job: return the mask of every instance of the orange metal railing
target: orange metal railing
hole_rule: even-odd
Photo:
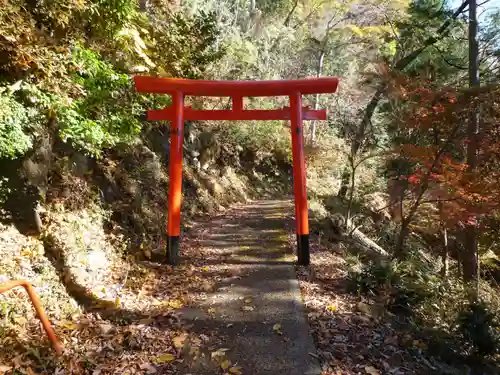
[[[62,355],[62,348],[58,340],[46,315],[41,305],[40,300],[31,284],[25,280],[14,280],[0,286],[0,294],[18,286],[22,286],[26,290],[31,301],[46,332],[49,339],[50,340],[57,355]]]

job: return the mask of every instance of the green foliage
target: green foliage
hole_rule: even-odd
[[[392,263],[369,262],[368,264],[356,265],[348,270],[348,277],[347,275],[349,290],[357,294],[368,295],[375,295],[384,291],[386,291],[399,281],[399,275],[396,273]]]
[[[425,75],[432,79],[446,80],[457,75],[457,66],[466,66],[467,56],[466,24],[459,20],[453,22],[445,38],[424,51],[404,70],[410,74],[417,76]],[[438,0],[412,0],[408,12],[409,18],[396,22],[396,26],[399,31],[399,47],[395,56],[398,60],[408,53],[421,47],[424,40],[434,35],[436,30],[448,19],[453,11],[451,7]]]
[[[254,151],[261,150],[267,151],[274,150],[280,151],[291,159],[291,152],[290,137],[281,121],[256,121],[252,122],[240,122],[237,124],[228,124],[228,127],[226,131],[228,137],[231,141],[240,146]]]
[[[0,205],[5,203],[12,192],[12,190],[10,187],[9,183],[9,179],[6,177],[0,177]]]
[[[269,17],[283,15],[287,12],[291,10],[294,5],[294,0],[256,0],[256,8],[262,11],[265,16]]]
[[[27,4],[26,8],[36,21],[47,29],[56,31],[58,37],[68,36],[68,34],[77,34],[80,30],[92,37],[111,37],[132,19],[136,12],[138,4],[137,0],[103,0],[75,1],[70,4],[66,1],[57,0],[53,1],[43,1],[37,0]],[[18,3],[24,3],[22,0]]]
[[[500,335],[499,333],[500,325],[494,314],[489,310],[488,305],[482,302],[468,304],[465,309],[460,312],[457,319],[458,330],[471,345],[474,349],[476,354],[482,356],[488,356],[497,353],[500,348]]]
[[[77,148],[94,155],[98,156],[103,148],[111,147],[120,142],[127,142],[134,138],[139,132],[142,127],[138,117],[142,110],[138,97],[134,94],[132,81],[127,75],[117,72],[112,65],[106,62],[96,53],[77,45],[74,51],[74,69],[73,80],[81,89],[81,97],[72,101],[70,106],[61,108],[59,112],[60,136],[65,141],[70,141]]]
[[[16,157],[26,152],[40,127],[56,124],[60,138],[77,149],[99,157],[103,149],[134,140],[141,130],[139,116],[147,108],[164,107],[169,101],[168,96],[137,95],[132,80],[124,71],[145,63],[152,72],[167,76],[200,77],[208,66],[222,56],[224,49],[219,43],[219,30],[214,13],[203,12],[190,16],[183,12],[174,12],[163,4],[151,4],[147,13],[137,13],[138,4],[137,0],[94,0],[69,4],[62,1],[36,1],[28,3],[20,0],[10,0],[0,10],[0,82],[10,84],[16,81],[22,82],[16,92],[0,94],[0,124],[1,128],[0,157]]]
[[[441,280],[434,276],[430,266],[423,261],[419,261],[416,257],[402,262],[395,261],[387,262],[370,262],[351,266],[348,272],[348,284],[350,291],[358,294],[384,297],[386,302],[386,307],[393,313],[406,316],[413,316],[430,300],[432,304],[435,298],[440,294]]]
[[[172,75],[177,77],[194,78],[200,78],[210,63],[218,61],[224,54],[225,48],[218,42],[220,32],[215,13],[201,11],[192,17],[181,12],[173,13],[164,9],[154,9],[149,27],[149,37],[151,41],[151,58],[160,68],[160,73],[164,75]]]
[[[138,0],[92,0],[86,12],[88,16],[89,23],[93,29],[101,35],[111,37],[128,23],[135,15],[138,4]]]
[[[367,296],[383,302],[388,311],[401,317],[405,317],[417,327],[423,327],[444,332],[458,334],[461,340],[460,347],[470,353],[472,348],[475,355],[483,357],[492,355],[499,352],[500,346],[500,329],[496,291],[481,284],[479,298],[482,302],[464,304],[468,294],[467,290],[459,280],[451,276],[445,279],[438,276],[438,272],[427,261],[414,257],[402,262],[393,261],[384,263],[376,262],[363,263],[359,258],[347,257],[348,273],[347,281],[351,292]]]
[[[29,124],[29,117],[27,109],[23,105],[16,101],[12,95],[5,91],[0,93],[0,158],[14,158],[25,153],[32,146],[32,140],[28,132]]]

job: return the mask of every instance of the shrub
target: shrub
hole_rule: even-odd
[[[381,294],[385,291],[388,291],[392,286],[398,282],[398,276],[394,268],[392,263],[369,262],[360,266],[362,267],[356,266],[348,270],[348,283],[350,291],[358,294],[369,295],[369,294],[374,295]]]
[[[425,264],[417,259],[411,259],[403,262],[391,261],[393,262],[371,262],[356,267],[352,267],[348,272],[348,284],[351,292],[364,295],[381,296],[385,297],[388,310],[395,314],[408,316],[416,314],[416,307],[423,304],[426,300],[430,300],[438,294],[440,283],[435,278],[428,276],[430,274]]]
[[[465,309],[460,312],[457,318],[458,331],[462,334],[466,341],[471,345],[474,350],[476,355],[484,356],[488,356],[499,352],[500,338],[499,330],[500,326],[494,314],[489,310],[487,305],[483,302],[478,302],[467,305]]]
[[[134,93],[132,81],[127,75],[115,71],[112,65],[103,60],[96,52],[77,46],[73,53],[74,57],[73,61],[75,72],[73,76],[75,83],[81,87],[83,95],[72,102],[70,106],[61,108],[58,114],[60,126],[60,135],[63,141],[70,141],[74,147],[94,156],[99,156],[103,148],[111,147],[121,142],[130,142],[141,130],[139,115],[142,111],[140,97]]]
[[[252,122],[239,122],[235,124],[227,124],[225,129],[222,129],[223,134],[233,143],[237,144],[244,148],[259,151],[263,151],[267,152],[272,151],[277,152],[282,155],[286,155],[287,160],[291,162],[291,142],[289,132],[284,129],[280,121],[254,121]]]
[[[29,125],[29,116],[28,111],[22,104],[15,100],[13,96],[9,93],[4,92],[0,92],[0,158],[7,158],[12,159],[21,155],[28,151],[32,144],[32,140],[30,136],[27,132]]]

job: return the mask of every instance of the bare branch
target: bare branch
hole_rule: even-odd
[[[287,16],[284,22],[284,25],[288,27],[292,16],[295,11],[295,10],[298,5],[298,0],[295,0],[295,2]]]
[[[493,0],[486,0],[481,3],[476,5],[479,7],[480,7],[490,2],[491,1]]]
[[[469,68],[462,66],[460,66],[452,62],[447,59],[442,51],[435,45],[433,45],[433,48],[436,49],[445,63],[457,69],[462,70],[466,70]]]

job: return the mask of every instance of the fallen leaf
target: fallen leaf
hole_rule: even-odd
[[[153,321],[154,320],[150,318],[147,318],[139,320],[138,324],[141,325],[148,325],[152,323]]]
[[[370,305],[367,304],[363,302],[359,302],[357,305],[357,310],[365,314],[369,314],[370,312]]]
[[[253,311],[254,309],[254,307],[250,306],[244,306],[243,305],[242,310],[247,311]]]
[[[394,346],[398,345],[398,341],[399,341],[397,336],[389,336],[384,339],[384,343],[390,345],[394,345]]]
[[[157,371],[155,367],[150,363],[146,362],[147,363],[142,363],[139,367],[141,370],[146,371],[147,374],[155,374]]]
[[[27,323],[27,319],[25,317],[21,316],[15,316],[13,320],[20,325],[25,325],[23,324]]]
[[[242,367],[234,366],[229,368],[229,373],[235,375],[242,375],[241,368]]]
[[[427,345],[419,340],[413,340],[412,344],[415,348],[416,347],[426,350],[424,349],[427,349]]]
[[[333,305],[334,304],[330,304],[327,306],[327,310],[331,312],[335,312],[334,313],[338,311],[338,310],[337,306]]]
[[[102,333],[105,334],[112,330],[114,326],[108,323],[101,323],[100,325],[99,323],[99,328],[100,328]]]
[[[211,358],[213,359],[219,357],[221,357],[225,355],[225,352],[229,349],[223,348],[221,348],[213,352],[211,352]]]
[[[365,372],[370,375],[380,375],[380,373],[375,367],[371,366],[365,366]]]
[[[207,311],[208,313],[213,314],[216,312],[215,308],[209,308]]]
[[[167,302],[167,306],[172,308],[174,309],[178,309],[182,307],[183,305],[183,303],[179,300],[172,300]]]
[[[194,346],[190,348],[189,354],[192,355],[196,356],[198,355],[200,351],[198,347],[194,347]]]
[[[221,369],[226,370],[228,369],[230,365],[230,361],[226,359],[227,360],[222,361],[220,365]]]
[[[275,325],[274,323],[273,329],[276,333],[281,335],[282,334],[281,329],[281,324],[277,323]]]
[[[209,267],[207,266],[203,266],[202,269],[203,272],[208,272],[209,271]]]
[[[175,348],[177,349],[181,349],[184,345],[184,343],[188,335],[187,333],[180,334],[182,335],[177,336],[172,340]]]
[[[174,360],[175,358],[175,356],[173,354],[169,353],[165,353],[155,358],[154,361],[157,364],[162,364],[170,362]]]
[[[252,303],[252,298],[250,297],[248,297],[244,299],[244,302],[247,303],[247,304]]]
[[[77,326],[74,322],[70,321],[66,321],[59,325],[64,329],[69,330],[73,330],[77,328]]]

